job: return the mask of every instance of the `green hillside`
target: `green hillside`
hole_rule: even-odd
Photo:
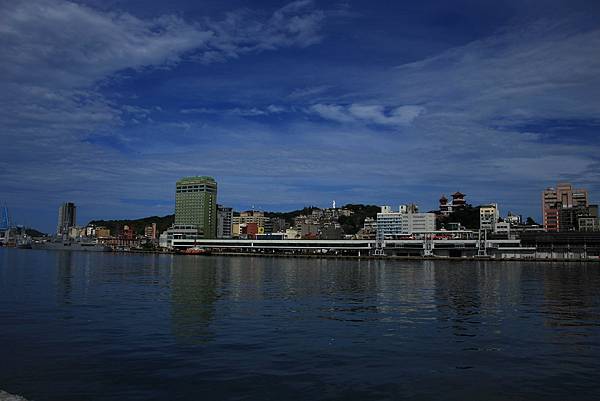
[[[157,229],[158,233],[161,233],[171,226],[174,222],[174,214],[163,216],[154,216],[137,219],[111,220],[93,220],[88,223],[88,225],[101,226],[109,228],[113,236],[123,229],[123,226],[127,225],[134,230],[136,234],[143,235],[145,227],[155,223],[157,224]]]

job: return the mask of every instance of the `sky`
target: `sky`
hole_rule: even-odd
[[[503,1],[454,0],[384,1],[249,1],[33,0],[0,0],[0,203],[9,207],[14,222],[50,232],[55,229],[59,204],[67,201],[76,202],[80,226],[93,219],[133,218],[174,213],[175,180],[185,176],[208,175],[217,179],[219,203],[239,209],[291,210],[308,205],[327,207],[333,202],[390,205],[417,203],[423,211],[437,209],[439,196],[461,190],[473,205],[498,202],[502,216],[509,211],[539,219],[541,190],[563,180],[588,189],[595,204],[600,200],[600,3],[596,1],[509,0]]]

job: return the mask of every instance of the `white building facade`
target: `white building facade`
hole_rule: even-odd
[[[392,239],[401,236],[411,235],[415,233],[435,232],[435,214],[431,213],[412,213],[408,211],[412,210],[404,205],[400,207],[398,212],[392,212],[390,206],[382,206],[381,212],[377,214],[377,239]]]
[[[499,219],[499,210],[497,204],[493,203],[493,204],[484,205],[480,206],[480,229],[484,230],[495,231],[495,226]]]

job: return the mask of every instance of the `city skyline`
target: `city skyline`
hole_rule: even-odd
[[[600,43],[600,5],[591,1],[509,1],[496,4],[430,1],[386,5],[363,2],[286,1],[242,2],[160,2],[150,5],[135,1],[83,1],[77,2],[33,0],[0,4],[0,21],[5,28],[0,44],[1,132],[0,136],[0,203],[8,206],[15,222],[52,232],[56,227],[56,208],[65,201],[76,203],[80,222],[103,218],[131,218],[174,213],[174,182],[183,176],[211,175],[220,183],[218,202],[241,211],[255,205],[264,210],[293,210],[307,205],[326,206],[335,198],[339,203],[385,204],[415,202],[425,210],[435,210],[439,196],[459,190],[468,194],[470,204],[498,203],[504,213],[509,210],[541,220],[539,192],[563,180],[589,190],[591,203],[597,203],[600,189],[600,139],[598,135],[600,76],[595,51]]]

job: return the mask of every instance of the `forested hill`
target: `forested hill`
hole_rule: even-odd
[[[127,225],[138,234],[143,235],[145,227],[155,223],[157,224],[157,229],[158,233],[161,233],[170,227],[174,222],[174,216],[172,213],[171,215],[146,217],[138,219],[114,220],[94,220],[87,223],[90,225],[106,227],[110,229],[112,235],[116,234],[123,229],[123,226]]]
[[[343,205],[343,209],[349,209],[354,213],[350,216],[340,216],[339,222],[343,229],[346,234],[355,234],[363,227],[365,218],[369,217],[372,218],[376,218],[378,212],[380,212],[380,206],[372,205],[352,204],[348,204],[344,206]]]
[[[162,233],[174,223],[174,214],[163,216],[154,216],[137,219],[109,220],[93,220],[88,223],[90,225],[107,227],[111,230],[111,234],[115,235],[123,229],[126,224],[138,234],[143,235],[145,227],[156,222],[158,233]],[[353,234],[362,228],[365,217],[375,217],[380,208],[379,206],[369,205],[349,204],[342,207],[344,209],[349,209],[353,211],[353,215],[346,217],[341,215],[339,222],[346,233]],[[277,217],[285,219],[289,224],[293,223],[294,218],[300,215],[309,215],[318,207],[310,206],[302,209],[286,212],[265,212],[265,216],[270,217]]]

